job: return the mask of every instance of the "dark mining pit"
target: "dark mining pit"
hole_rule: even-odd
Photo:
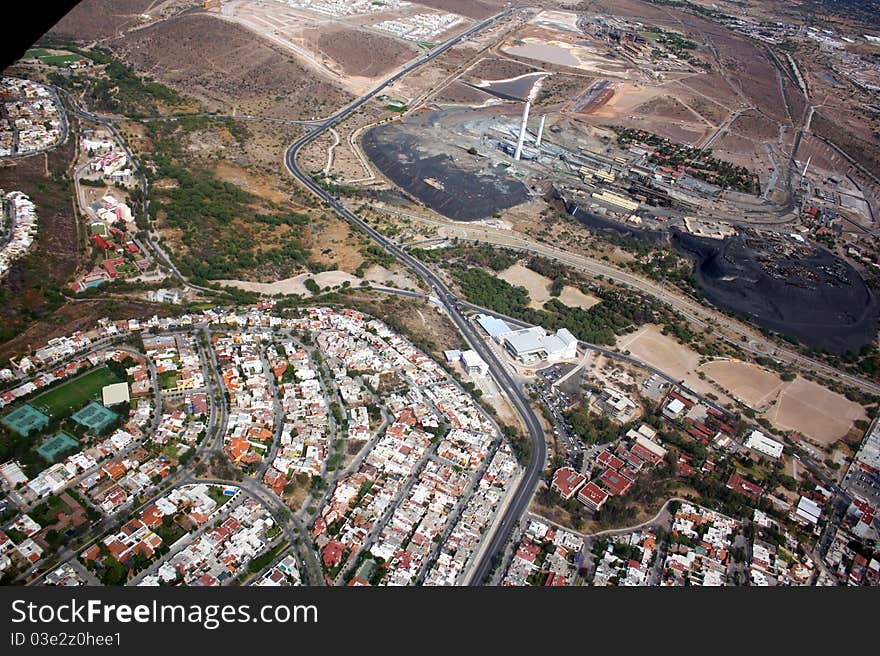
[[[528,190],[523,183],[508,173],[504,167],[492,166],[488,158],[480,158],[468,153],[463,149],[446,146],[431,138],[429,125],[423,133],[417,122],[424,120],[417,117],[410,123],[392,123],[372,128],[363,137],[363,150],[383,174],[401,188],[438,213],[457,221],[474,221],[490,217],[494,214],[529,200]]]
[[[836,353],[855,352],[876,337],[878,325],[878,304],[874,295],[853,267],[824,249],[812,246],[794,247],[782,237],[740,235],[722,240],[707,239],[675,231],[672,240],[673,246],[696,259],[695,276],[705,297],[718,307],[744,315],[760,326],[796,338],[807,345]]]

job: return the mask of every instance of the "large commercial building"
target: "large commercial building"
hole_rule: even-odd
[[[505,347],[508,352],[524,364],[530,364],[542,361],[555,362],[576,357],[578,340],[569,330],[562,328],[551,334],[541,327],[537,326],[516,330],[512,330],[504,321],[488,315],[481,314],[477,316],[477,322],[486,332],[494,340]]]
[[[778,459],[782,454],[784,445],[781,443],[768,437],[758,430],[753,430],[745,443],[745,446],[771,458]]]

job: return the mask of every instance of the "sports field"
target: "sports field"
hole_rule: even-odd
[[[58,455],[79,447],[79,442],[75,439],[65,433],[61,432],[45,441],[40,447],[37,448],[37,452],[45,459],[51,463],[56,462]]]
[[[84,58],[75,54],[61,52],[57,53],[52,53],[43,49],[30,49],[25,54],[25,58],[35,58],[46,64],[58,66],[65,66],[79,61]]]
[[[107,367],[100,367],[61,385],[39,396],[30,403],[35,407],[47,413],[56,419],[66,417],[83,406],[88,401],[100,397],[101,391],[104,386],[122,381]]]

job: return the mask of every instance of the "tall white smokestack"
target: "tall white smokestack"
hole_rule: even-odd
[[[526,101],[522,119],[522,123],[514,158],[516,160],[520,160],[526,135],[526,130],[530,107],[530,102]]]
[[[545,116],[541,116],[539,127],[535,143],[536,148],[539,148],[541,144],[542,136],[543,131],[545,122]]]

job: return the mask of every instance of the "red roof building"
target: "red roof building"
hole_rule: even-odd
[[[614,471],[607,469],[600,474],[599,479],[611,496],[621,496],[627,493],[632,486],[633,482]]]
[[[586,477],[572,468],[568,467],[564,467],[559,469],[554,473],[551,488],[557,492],[565,499],[571,499],[586,482]]]
[[[732,490],[737,493],[748,497],[756,501],[759,499],[763,492],[762,488],[756,484],[742,477],[738,474],[734,472],[730,477],[726,485],[727,488]]]
[[[597,463],[602,466],[606,467],[613,470],[617,470],[624,465],[624,461],[605,449],[597,458]]]
[[[577,495],[578,500],[591,510],[595,511],[599,511],[609,497],[608,493],[600,488],[595,483],[591,482],[581,488]]]

